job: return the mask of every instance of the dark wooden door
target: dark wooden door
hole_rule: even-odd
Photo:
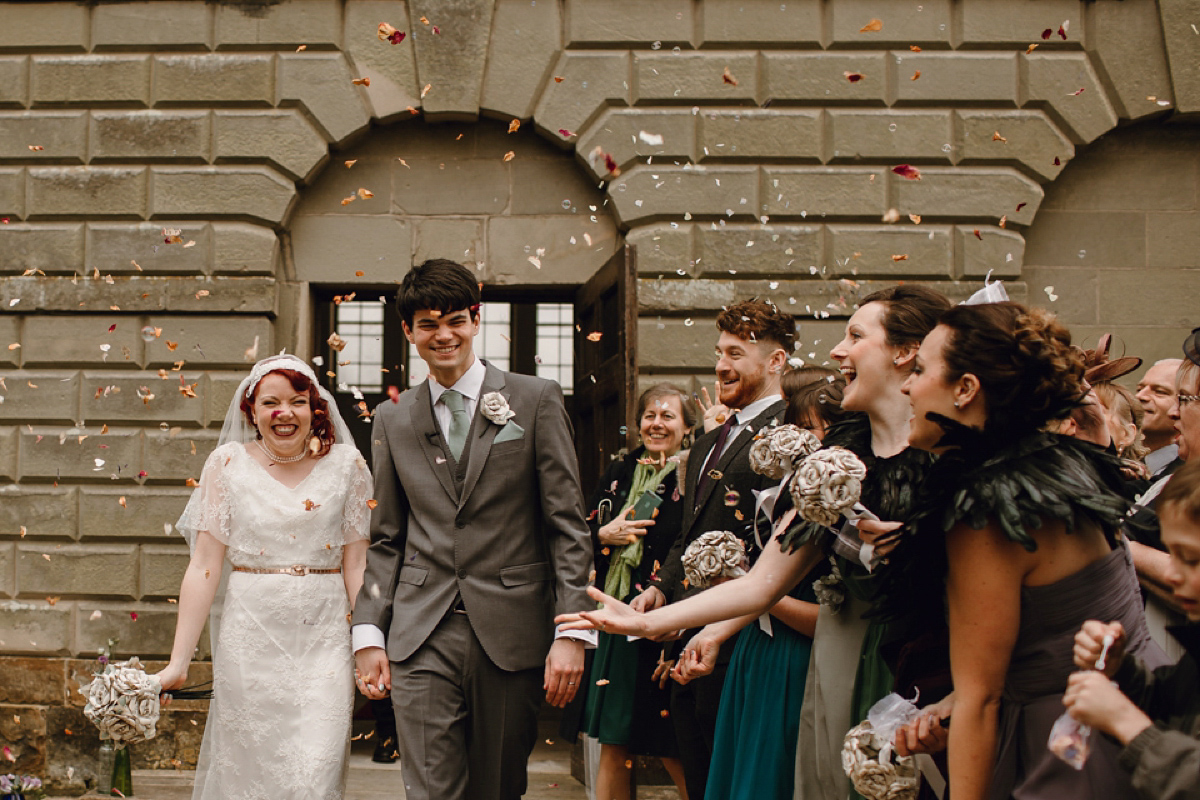
[[[613,456],[634,441],[636,432],[630,430],[636,399],[636,331],[637,311],[636,254],[633,246],[625,245],[575,295],[574,400],[575,438],[584,495],[590,494]]]

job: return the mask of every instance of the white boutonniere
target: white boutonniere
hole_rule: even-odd
[[[503,426],[516,414],[510,409],[507,399],[499,392],[494,391],[483,395],[481,399],[481,411],[484,417],[496,425]]]

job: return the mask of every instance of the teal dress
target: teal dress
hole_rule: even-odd
[[[717,719],[713,753],[704,800],[759,800],[763,798],[792,798],[795,777],[795,755],[800,717],[813,641],[772,617],[773,636],[766,635],[757,621],[745,627],[738,637],[725,681]],[[821,574],[809,574],[788,596],[815,603],[812,581]]]

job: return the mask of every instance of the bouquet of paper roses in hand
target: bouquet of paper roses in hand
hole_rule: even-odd
[[[132,742],[152,739],[156,734],[156,727],[160,714],[160,697],[162,687],[157,677],[145,673],[137,656],[127,662],[107,664],[102,672],[95,675],[91,683],[81,686],[79,692],[88,699],[84,709],[84,715],[100,729],[101,739],[112,739],[119,749]]]
[[[749,464],[754,471],[778,482],[794,471],[800,461],[820,449],[822,442],[813,434],[792,424],[783,424],[764,428],[757,434],[749,452]]]
[[[799,514],[807,521],[832,528],[842,516],[875,518],[860,502],[862,482],[866,475],[866,467],[854,453],[842,447],[828,447],[807,457],[797,468],[790,484],[790,492]]]
[[[916,705],[897,694],[892,693],[875,704],[868,712],[868,719],[850,730],[845,737],[842,755],[843,768],[857,792],[869,800],[915,800],[919,787],[918,771],[913,756],[895,756],[893,741],[898,730],[912,722],[920,713]]]
[[[746,562],[745,547],[742,541],[729,531],[710,531],[702,534],[687,547],[682,557],[682,561],[688,586],[702,589],[714,585],[724,579],[739,577],[746,574]]]

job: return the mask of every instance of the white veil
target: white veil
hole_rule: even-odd
[[[353,445],[352,435],[341,414],[334,397],[320,382],[312,368],[303,360],[292,354],[281,353],[258,361],[247,376],[241,381],[230,402],[217,445],[219,447],[231,442],[248,443],[254,439],[257,430],[249,423],[241,409],[242,401],[266,375],[273,371],[285,369],[302,373],[318,390],[318,394],[325,403],[335,436],[335,443]],[[202,529],[204,515],[202,509],[204,486],[196,486],[175,527],[188,543],[190,551],[194,552],[198,535]],[[209,632],[211,653],[215,650],[230,564],[226,561],[210,613]]]

